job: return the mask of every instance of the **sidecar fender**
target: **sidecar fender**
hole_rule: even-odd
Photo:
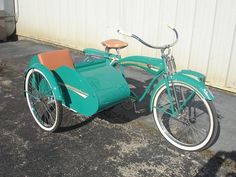
[[[151,93],[150,106],[150,110],[152,113],[154,98],[159,89],[165,85],[166,83],[166,79],[169,81],[171,78],[169,77],[172,77],[173,81],[179,83],[183,83],[192,88],[203,98],[207,100],[213,100],[214,98],[213,94],[211,92],[207,87],[204,82],[205,80],[205,76],[200,73],[194,71],[188,70],[184,70],[179,72],[178,72],[173,75],[168,77],[158,82],[158,83],[154,88]]]
[[[58,101],[62,101],[63,100],[60,87],[59,87],[58,83],[55,78],[53,74],[48,68],[43,65],[39,63],[36,63],[27,68],[27,70],[25,72],[25,76],[26,76],[28,72],[32,69],[37,69],[41,71],[45,76],[50,84],[52,88],[52,90],[55,96]],[[25,88],[25,83],[24,86]]]

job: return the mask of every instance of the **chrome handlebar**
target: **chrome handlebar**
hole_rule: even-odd
[[[174,28],[172,28],[168,26],[170,29],[174,31],[176,39],[175,40],[173,43],[162,46],[154,46],[150,44],[148,44],[148,43],[144,41],[140,38],[134,34],[125,32],[119,29],[116,31],[119,33],[126,36],[131,37],[137,40],[143,44],[151,48],[156,49],[166,49],[171,47],[175,45],[178,41],[178,33],[176,29]]]
[[[122,30],[118,29],[117,32],[123,35],[130,37],[132,37],[133,34],[125,32]]]

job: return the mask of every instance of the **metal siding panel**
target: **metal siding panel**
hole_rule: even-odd
[[[142,35],[143,31],[142,32],[143,22],[143,15],[144,9],[143,11],[144,4],[144,0],[131,0],[127,1],[124,1],[123,4],[123,13],[124,19],[122,19],[123,21],[123,29],[126,31],[139,35],[139,36]],[[129,47],[127,49],[127,55],[133,55],[135,52],[137,55],[141,54],[141,44],[135,40],[130,38],[127,38],[126,36],[125,40],[129,43]]]
[[[158,32],[157,34],[158,28],[160,12],[159,10],[160,8],[160,1],[162,0],[149,0],[148,3],[144,3],[144,10],[143,19],[144,19],[142,24],[143,26],[143,31],[142,38],[149,43],[154,45],[158,45]],[[145,56],[150,56],[154,57],[157,56],[157,51],[154,49],[149,48],[143,45],[142,44],[141,50],[141,54]]]
[[[98,19],[99,21],[100,13],[101,11],[97,9],[97,5],[101,2],[99,0],[99,3],[96,3],[92,0],[87,0],[86,3],[86,24],[85,22],[86,30],[85,34],[86,40],[85,47],[96,47],[98,42],[101,42],[95,37],[97,37],[97,33],[96,33],[98,25],[97,22]]]
[[[19,20],[17,25],[18,33],[24,35],[28,36],[30,37],[35,36],[35,31],[36,33],[37,28],[34,27],[36,26],[33,22],[34,16],[35,15],[30,12],[34,11],[36,5],[35,4],[33,1],[29,1],[28,5],[27,2],[27,0],[21,0],[19,3]],[[31,8],[27,8],[27,6],[29,7]],[[22,31],[21,32],[21,33],[18,32]]]
[[[168,26],[174,27],[175,26],[176,18],[176,11],[178,3],[178,1],[176,0],[161,0],[160,5],[158,23],[158,28],[157,32],[158,38],[158,44],[161,45],[172,42],[173,38],[172,34],[173,34],[168,28]]]
[[[199,0],[151,0],[147,1],[143,0],[116,0],[112,1],[106,0],[97,1],[91,0],[72,0],[68,1],[64,0],[39,0],[21,0],[19,3],[19,20],[17,26],[17,33],[20,35],[64,45],[81,50],[86,47],[93,47],[103,49],[100,42],[108,38],[118,38],[129,43],[129,47],[123,49],[121,53],[125,55],[130,55],[139,54],[151,56],[158,56],[161,54],[153,49],[149,49],[133,39],[116,34],[116,30],[119,28],[138,35],[148,42],[154,45],[160,45],[173,41],[173,35],[166,25],[175,26],[179,32],[179,43],[174,48],[173,53],[176,59],[179,70],[187,67],[207,74],[207,80],[212,85],[229,89],[236,89],[235,81],[236,51],[236,45],[233,41],[236,19],[236,1],[232,0],[211,0],[207,1]]]
[[[120,37],[117,32],[117,28],[118,30],[120,27],[119,21],[121,16],[120,16],[122,12],[120,11],[122,10],[120,0],[112,0],[114,1],[110,1],[106,2],[107,6],[106,11],[106,18],[104,26],[105,26],[105,30],[102,31],[103,35],[103,40],[109,39],[112,38],[118,38]]]
[[[44,6],[44,15],[43,24],[47,26],[46,32],[45,29],[42,29],[44,32],[45,33],[44,36],[47,41],[51,41],[49,40],[54,37],[55,33],[54,30],[55,13],[50,13],[50,11],[46,10]],[[50,0],[52,1],[47,1],[47,7],[49,8],[53,8],[53,6],[54,0]]]
[[[65,24],[67,28],[66,30],[67,30],[65,34],[66,34],[65,38],[67,38],[66,40],[69,45],[74,48],[81,48],[78,46],[83,46],[85,42],[85,35],[84,37],[85,31],[85,19],[84,21],[85,15],[85,9],[84,11],[85,5],[85,1],[83,0],[79,1],[75,0],[71,0],[70,3],[66,3],[68,4],[66,12],[68,13],[65,15],[67,23]],[[81,8],[78,8],[79,7]]]
[[[232,91],[236,92],[236,22],[235,24],[234,31],[234,35],[232,49],[231,53],[229,66],[227,75],[228,77],[226,83],[226,87],[228,87]]]
[[[209,0],[207,1],[196,1],[196,17],[194,22],[194,26],[192,38],[192,42],[190,54],[189,67],[190,68],[199,72],[206,74],[207,70],[209,53],[211,45],[212,34],[214,21],[215,12],[216,0]]]
[[[59,20],[57,26],[58,26],[59,32],[58,37],[59,43],[63,43],[63,42],[67,44],[68,44],[68,28],[69,26],[68,19],[71,18],[68,14],[69,14],[68,12],[69,8],[68,10],[68,4],[70,3],[67,3],[63,0],[61,0],[58,2],[59,6],[59,17],[60,15]],[[49,10],[48,8],[47,10]]]
[[[97,9],[106,9],[104,10],[99,11],[99,17],[97,14],[97,20],[96,31],[95,29],[96,33],[96,41],[98,41],[97,46],[96,44],[97,48],[104,49],[104,48],[101,44],[102,40],[103,41],[105,37],[106,28],[108,23],[108,18],[107,11],[108,7],[107,0],[100,0],[100,3],[98,4]],[[119,9],[119,8],[114,6],[114,9]],[[111,18],[113,17],[112,15]],[[114,12],[115,14],[115,11]]]
[[[48,24],[47,22],[48,20],[45,14],[46,14],[46,10],[44,6],[45,0],[42,0],[42,3],[38,3],[38,2],[36,3],[35,10],[39,11],[40,13],[40,15],[36,15],[38,14],[34,13],[34,18],[33,20],[37,22],[35,25],[36,30],[36,34],[37,38],[41,37],[43,39],[47,38],[44,36],[47,35],[47,28]]]
[[[57,41],[59,43],[60,32],[58,31],[60,30],[58,25],[60,21],[60,0],[50,0],[52,1],[48,1],[46,6],[45,8],[45,12],[47,15],[47,17],[46,22],[48,26],[48,30],[47,41],[51,41],[53,42]],[[56,3],[58,2],[57,6],[55,6],[55,2]],[[45,29],[44,30],[45,32]]]
[[[225,85],[227,74],[228,67],[230,58],[230,55],[232,43],[234,32],[235,24],[236,10],[235,12],[236,6],[236,1],[232,0],[219,0],[217,5],[214,29],[212,44],[208,67],[207,76],[207,81],[212,85],[214,85],[220,87],[224,87]]]
[[[104,22],[104,28],[101,33],[104,35],[98,34],[98,35],[102,36],[101,40],[99,42],[109,39],[119,39],[125,41],[130,40],[126,37],[117,33],[117,30],[120,29],[125,29],[125,20],[123,20],[125,17],[124,12],[126,12],[126,9],[124,8],[123,1],[121,0],[114,0],[112,1],[107,1],[105,2],[107,6],[106,11],[106,19]],[[123,49],[119,52],[123,55],[121,56],[127,55],[127,48]],[[104,48],[105,47],[101,48],[104,49]]]
[[[192,39],[193,27],[195,18],[195,14],[196,2],[193,0],[183,0],[178,2],[177,14],[176,21],[176,27],[179,33],[179,41],[175,47],[174,48],[174,55],[176,59],[177,64],[177,68],[180,69],[187,68],[188,66],[190,54],[191,43]]]
[[[4,0],[0,0],[0,10],[4,10]]]
[[[74,41],[73,42],[75,46],[75,48],[80,49],[84,48],[86,44],[86,35],[85,37],[86,31],[86,0],[81,0],[79,1],[75,0],[74,9],[73,7],[74,15],[74,33],[73,31],[74,38],[73,36]]]

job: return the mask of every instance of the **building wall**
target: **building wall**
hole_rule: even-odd
[[[236,0],[143,0],[59,0],[19,0],[19,19],[17,27],[17,33],[24,36],[64,45],[73,48],[81,50],[86,47],[94,47],[102,50],[103,48],[100,42],[109,38],[118,38],[128,42],[130,46],[122,51],[122,55],[137,55],[160,56],[160,52],[147,48],[136,41],[127,37],[121,36],[116,33],[116,29],[121,29],[138,35],[148,42],[154,45],[161,45],[172,41],[174,36],[166,25],[175,26],[179,33],[179,43],[173,48],[173,53],[176,59],[178,69],[189,68],[203,73],[207,75],[207,82],[213,86],[236,92],[236,41],[235,37],[236,25]]]

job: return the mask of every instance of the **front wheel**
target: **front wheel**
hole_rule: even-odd
[[[164,137],[173,145],[183,150],[190,151],[196,151],[205,149],[211,146],[215,142],[219,135],[219,124],[214,106],[212,102],[207,100],[200,95],[197,90],[187,84],[183,83],[173,82],[174,87],[170,84],[169,96],[166,85],[163,85],[155,94],[153,101],[153,115],[157,126]],[[172,98],[172,105],[171,107],[170,94]],[[172,114],[173,110],[179,114]],[[175,95],[173,88],[175,88]]]

